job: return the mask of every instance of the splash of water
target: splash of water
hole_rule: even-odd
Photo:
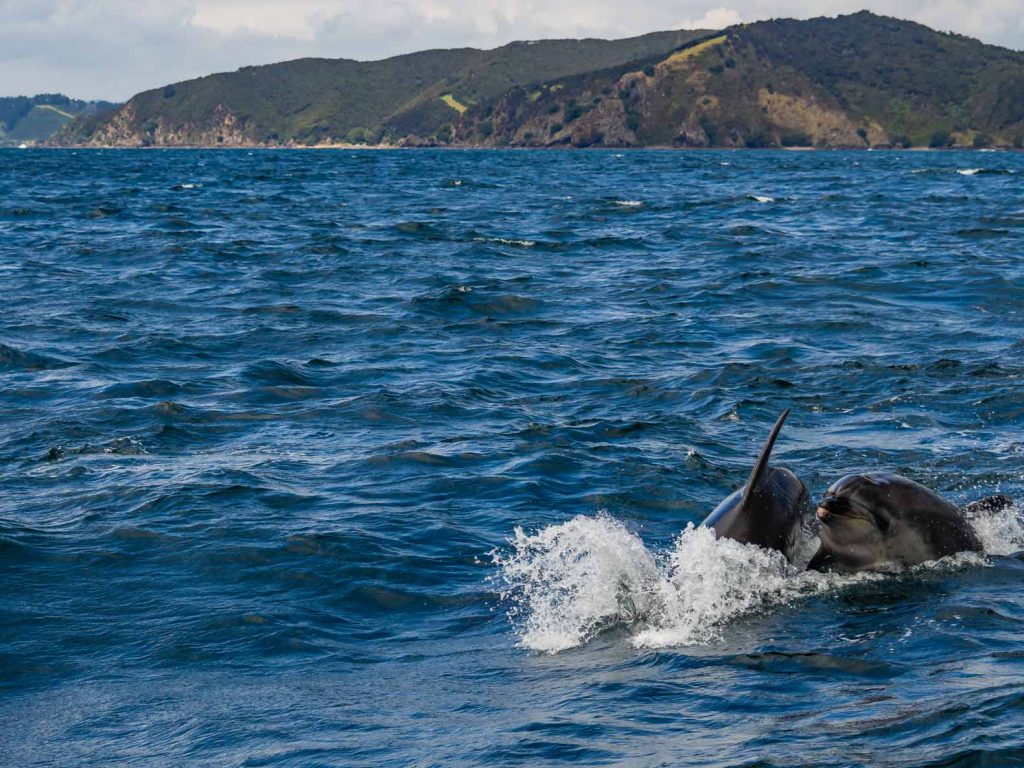
[[[724,626],[744,615],[793,603],[812,595],[836,591],[864,581],[888,578],[880,573],[841,574],[809,572],[788,563],[781,553],[717,537],[710,528],[687,526],[667,552],[657,556],[620,522],[603,514],[593,517],[579,516],[565,523],[549,526],[530,536],[518,527],[507,551],[492,553],[512,620],[523,646],[532,650],[554,653],[584,644],[604,629],[615,626],[628,630],[633,646],[649,648],[706,644],[720,640]],[[1001,556],[1024,550],[1024,528],[1019,509],[1012,507],[973,521],[988,556]],[[987,556],[965,553],[913,569],[952,568],[987,565]]]
[[[1024,510],[1015,504],[995,512],[982,513],[970,521],[982,544],[986,555],[999,556],[1007,556],[1024,550]]]
[[[690,525],[679,536],[668,556],[666,567],[658,584],[659,608],[633,637],[631,642],[638,647],[659,647],[708,643],[717,639],[722,626],[731,620],[770,604],[784,604],[829,580],[817,573],[805,574],[792,567],[780,552],[717,537],[712,529]]]
[[[659,579],[659,570],[654,557],[639,538],[614,519],[602,515],[595,517],[579,516],[563,524],[551,526],[529,536],[519,526],[515,530],[510,552],[493,555],[512,603],[510,614],[526,647],[553,653],[583,644],[609,624],[627,622],[642,611],[634,596],[653,595],[650,585]]]
[[[518,527],[507,551],[493,553],[513,623],[525,648],[554,653],[586,643],[599,632],[613,625],[627,628],[636,647],[658,647],[701,644],[715,641],[725,623],[768,605],[785,604],[804,595],[831,589],[837,584],[863,580],[874,575],[845,576],[803,572],[789,564],[780,553],[716,537],[710,529],[690,525],[659,559],[619,521],[604,514],[595,517],[579,516],[563,524],[549,526],[530,536]]]

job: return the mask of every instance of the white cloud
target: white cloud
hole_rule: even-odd
[[[723,7],[718,7],[706,11],[703,16],[698,19],[685,19],[679,22],[676,26],[686,29],[720,29],[740,23],[743,19],[736,10]]]
[[[995,44],[1024,49],[1024,18],[1020,0],[729,0],[714,2],[695,0],[651,0],[627,3],[616,0],[402,0],[77,0],[0,0],[0,95],[60,90],[80,97],[125,99],[137,91],[217,71],[307,56],[375,59],[426,48],[467,46],[492,47],[514,40],[553,37],[622,37],[670,28],[720,28],[734,23],[781,16],[805,17],[852,12],[864,8],[921,22],[939,29],[961,32]]]
[[[217,2],[199,0],[190,21],[196,27],[222,33],[248,32],[273,37],[290,37],[302,40],[313,40],[316,36],[316,24],[321,10],[330,13],[332,5],[340,4],[327,2],[294,2],[290,3],[235,0],[222,0]]]

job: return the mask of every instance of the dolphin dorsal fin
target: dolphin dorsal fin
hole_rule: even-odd
[[[749,502],[755,489],[766,471],[774,445],[783,424],[790,412],[787,407],[782,413],[777,420],[762,449],[747,482],[741,504],[745,505]]]

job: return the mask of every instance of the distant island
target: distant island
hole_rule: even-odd
[[[0,97],[0,146],[32,145],[45,142],[52,138],[63,128],[82,116],[110,112],[119,105],[103,101],[85,101],[71,98],[63,94],[41,94],[32,96]]]
[[[557,40],[517,42],[492,50],[433,50],[376,61],[305,59],[212,75],[140,93],[115,110],[86,112],[56,133],[49,143],[66,146],[137,147],[289,147],[351,145],[468,147],[819,147],[1024,147],[1024,54],[865,11],[836,18],[764,21],[716,30],[665,31],[622,40]]]

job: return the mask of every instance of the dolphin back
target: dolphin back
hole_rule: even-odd
[[[790,412],[787,408],[779,417],[764,444],[745,486],[732,493],[703,521],[702,525],[713,529],[717,536],[781,551],[791,560],[803,514],[806,490],[794,474],[785,469],[769,467],[769,460],[782,426]]]

